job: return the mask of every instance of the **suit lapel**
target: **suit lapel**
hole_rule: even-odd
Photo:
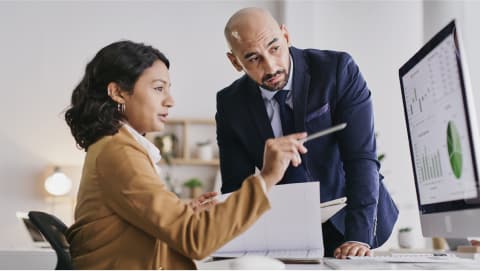
[[[259,133],[262,144],[268,139],[274,137],[273,130],[272,130],[270,121],[268,117],[263,99],[256,83],[249,78],[247,78],[247,88],[246,90],[248,94],[246,102],[247,102],[251,116],[251,119],[255,125]]]
[[[293,90],[292,92],[293,96],[293,100],[295,131],[300,132],[306,131],[305,122],[308,92],[310,85],[310,79],[311,79],[308,67],[307,66],[302,51],[294,47],[291,47],[290,50],[292,58],[294,63],[293,74]]]
[[[308,91],[310,87],[310,72],[307,65],[302,51],[294,47],[290,47],[291,55],[294,63],[293,74],[293,92],[292,90],[293,98],[293,107],[295,128],[295,132],[302,132],[306,131],[306,127],[305,120],[306,116]],[[308,175],[312,178],[309,170],[308,163],[307,154],[301,154],[302,161],[302,165],[305,169]]]

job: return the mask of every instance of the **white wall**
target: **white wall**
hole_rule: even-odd
[[[13,212],[17,210],[43,209],[49,211],[51,207],[45,203],[41,176],[47,166],[53,164],[70,166],[72,176],[77,179],[84,155],[82,151],[77,150],[68,128],[63,119],[62,111],[68,106],[71,92],[82,76],[86,64],[100,48],[120,39],[129,39],[153,45],[165,53],[171,60],[172,91],[177,105],[171,112],[171,117],[188,117],[213,118],[215,111],[215,93],[240,75],[230,65],[225,55],[226,47],[223,37],[223,28],[229,16],[242,7],[254,5],[268,8],[277,15],[279,3],[267,1],[126,1],[120,3],[75,1],[69,2],[2,2],[0,4],[0,37],[2,45],[0,52],[0,83],[3,100],[0,117],[0,140],[2,149],[0,153],[0,218],[0,247],[13,246],[19,242],[17,222]]]

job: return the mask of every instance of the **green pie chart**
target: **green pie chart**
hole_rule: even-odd
[[[462,173],[462,157],[461,144],[460,137],[455,125],[452,121],[449,120],[447,128],[447,142],[449,158],[450,164],[453,172],[456,178],[459,179]]]

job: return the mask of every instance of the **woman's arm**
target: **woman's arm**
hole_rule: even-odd
[[[125,220],[149,234],[165,242],[171,247],[190,258],[201,259],[209,255],[230,240],[245,230],[264,212],[269,209],[269,203],[257,177],[251,176],[245,181],[240,190],[232,194],[224,203],[216,205],[207,212],[196,212],[167,189],[156,173],[147,154],[134,144],[122,144],[112,141],[106,145],[98,156],[96,161],[97,171],[101,177],[100,185],[107,205]]]

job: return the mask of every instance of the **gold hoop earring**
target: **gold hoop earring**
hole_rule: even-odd
[[[121,113],[125,113],[126,107],[126,106],[127,105],[123,104],[118,103],[117,106],[117,111]]]

